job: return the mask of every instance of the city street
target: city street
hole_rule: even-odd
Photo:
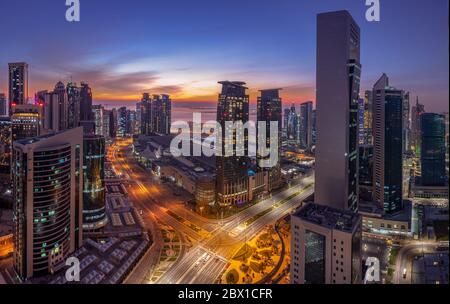
[[[221,220],[205,219],[184,207],[183,208],[179,198],[173,195],[168,187],[156,180],[146,171],[128,157],[123,157],[130,141],[114,144],[111,150],[111,160],[116,171],[129,181],[128,191],[131,199],[142,212],[143,218],[147,225],[153,225],[154,218],[163,223],[171,226],[179,232],[187,236],[195,242],[193,247],[183,255],[179,257],[177,262],[163,275],[157,283],[214,283],[224,270],[229,260],[238,249],[267,225],[273,224],[279,219],[301,205],[302,201],[313,193],[314,174],[310,175],[298,180],[296,184],[254,205],[231,217]],[[175,215],[200,228],[196,230],[170,214]],[[151,265],[141,265],[145,267],[154,267]]]

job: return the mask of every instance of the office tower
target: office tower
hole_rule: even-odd
[[[94,120],[92,110],[92,93],[91,89],[87,83],[82,82],[81,84],[80,91],[80,121],[92,121]]]
[[[104,118],[103,120],[104,107],[100,105],[93,105],[92,107],[94,115],[95,127],[95,134],[104,136],[103,131],[103,124]]]
[[[171,120],[171,100],[169,95],[153,95],[152,104],[151,110],[152,132],[159,134],[166,135],[170,134]]]
[[[127,128],[128,120],[129,120],[127,116],[128,116],[127,109],[126,107],[122,107],[118,109],[117,114],[118,125],[117,136],[122,137],[126,137],[127,135]]]
[[[12,163],[13,181],[13,194],[15,201],[13,210],[14,214],[13,232],[14,236],[14,267],[17,273],[22,280],[45,275],[64,266],[66,259],[82,244],[82,196],[83,136],[81,127],[62,132],[30,139],[15,141],[14,146],[14,154]]]
[[[309,149],[313,146],[312,133],[312,123],[313,123],[312,119],[313,105],[312,101],[308,101],[300,104],[300,119],[299,117],[300,125],[300,129],[298,135],[300,138],[300,147],[303,149]]]
[[[404,92],[389,86],[389,80],[386,74],[383,74],[373,87],[373,102],[374,112],[373,123],[374,145],[374,199],[378,204],[386,213],[390,213],[398,211],[402,209],[403,165],[403,147],[402,143],[403,135],[403,104]]]
[[[20,105],[15,105],[12,107],[11,124],[11,132],[12,142],[17,140],[35,137],[40,135],[41,129],[41,125],[42,107],[37,105],[25,104]]]
[[[109,113],[109,135],[111,138],[115,138],[117,136],[118,124],[118,116],[117,109],[113,108]]]
[[[135,129],[134,133],[137,134],[141,134],[141,129],[142,129],[141,125],[142,115],[142,102],[138,102],[137,104],[136,102],[136,108],[135,121],[136,121],[135,125]]]
[[[44,101],[43,111],[44,121],[44,129],[54,132],[60,132],[60,120],[61,122],[60,113],[60,109],[59,105],[60,97],[57,93],[53,92],[41,91],[37,95],[43,97]]]
[[[403,101],[403,128],[402,132],[403,140],[402,138],[403,144],[403,153],[406,153],[410,151],[410,124],[411,120],[410,115],[411,111],[410,106],[410,96],[409,92],[405,92],[404,94]]]
[[[58,95],[58,100],[59,122],[59,126],[58,130],[62,131],[67,129],[68,127],[68,97],[65,86],[62,82],[58,82],[55,86],[54,93]]]
[[[421,136],[420,115],[423,113],[425,113],[425,109],[424,105],[419,103],[419,99],[417,96],[416,103],[412,108],[411,119],[411,147],[416,156],[416,157],[420,157],[420,153],[421,143],[420,144]]]
[[[308,203],[291,216],[292,233],[291,244],[291,282],[295,284],[357,284],[362,283],[361,241],[362,235],[360,215],[349,210],[342,210],[312,203]]]
[[[80,93],[80,88],[77,87],[76,83],[71,82],[66,85],[68,104],[68,128],[75,128],[79,126],[80,120],[80,104],[81,100]]]
[[[128,110],[129,121],[129,125],[126,127],[130,129],[129,130],[128,133],[132,135],[141,133],[139,131],[140,127],[138,127],[137,118],[137,114],[135,110]]]
[[[6,116],[7,114],[7,102],[5,94],[0,93],[0,116]]]
[[[338,11],[318,14],[317,35],[317,93],[316,97],[317,121],[316,168],[315,199],[316,203],[325,205],[340,209],[357,210],[358,188],[358,105],[359,82],[361,72],[360,59],[360,31],[359,27],[347,11]]]
[[[111,111],[104,109],[103,112],[102,130],[102,134],[105,138],[105,139],[110,137],[110,121]]]
[[[19,105],[26,104],[28,100],[28,64],[23,62],[19,62],[17,63],[9,63],[9,116],[12,113],[11,108],[14,105]]]
[[[149,94],[148,93],[144,93],[141,102],[141,134],[146,135],[150,135],[152,132],[152,101]]]
[[[221,146],[222,156],[216,156],[216,202],[221,207],[241,205],[248,201],[248,167],[249,163],[248,150],[248,131],[240,132],[229,130],[234,135],[231,143],[233,156],[226,156],[226,122],[236,123],[240,121],[245,125],[249,119],[249,97],[246,93],[245,83],[236,81],[223,81],[219,82],[222,86],[222,90],[218,98],[217,117],[217,121],[221,126]],[[243,139],[243,152],[237,145],[237,138]],[[243,154],[243,156],[235,156],[239,154]]]
[[[292,105],[289,112],[287,124],[287,128],[286,133],[287,131],[287,138],[290,143],[298,143],[298,128],[299,130],[298,121],[298,116],[296,112],[295,106],[293,103]]]
[[[258,165],[261,170],[267,170],[269,175],[269,183],[268,187],[269,191],[278,188],[282,185],[281,164],[281,142],[282,120],[282,100],[279,95],[279,89],[271,89],[267,90],[261,90],[257,102],[257,142],[256,140],[257,148],[257,157]],[[278,153],[277,160],[273,167],[267,168],[261,163],[270,159],[270,155],[265,157],[261,156],[258,152],[259,148],[259,141],[260,137],[265,138],[266,151],[270,151],[270,147],[273,146],[271,135],[271,122],[278,122],[278,127],[277,142],[278,148],[276,152]],[[265,134],[259,131],[259,122],[265,122],[266,127]]]
[[[283,127],[287,133],[289,119],[290,111],[291,110],[287,108],[285,109],[284,109],[283,126]]]
[[[422,137],[421,140],[421,182],[423,186],[444,186],[446,183],[446,178],[445,155],[446,151],[445,142],[445,116],[443,115],[432,113],[424,113],[420,115],[421,123],[420,121]]]
[[[105,194],[104,173],[105,151],[105,139],[103,136],[93,135],[85,135],[83,139],[84,142],[83,147],[84,151],[83,155],[84,159],[83,164],[83,230],[95,230],[105,226],[107,222],[105,207]]]

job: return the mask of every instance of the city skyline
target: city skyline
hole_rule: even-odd
[[[369,23],[365,19],[365,1],[337,1],[331,4],[324,1],[312,4],[305,1],[288,1],[280,5],[260,0],[257,7],[252,0],[240,5],[243,14],[234,14],[230,23],[226,17],[234,6],[198,1],[188,4],[179,2],[166,4],[137,1],[135,6],[127,6],[117,2],[103,5],[95,1],[83,3],[81,23],[73,24],[63,21],[65,6],[58,1],[48,0],[38,4],[19,1],[2,4],[8,10],[22,9],[24,20],[13,32],[6,31],[4,39],[10,40],[17,34],[28,38],[5,46],[4,55],[0,60],[0,92],[7,93],[7,63],[21,61],[29,63],[29,97],[39,90],[52,88],[57,81],[69,82],[71,78],[77,82],[85,81],[92,85],[95,103],[120,103],[129,107],[139,100],[143,92],[170,94],[175,102],[214,102],[217,97],[217,81],[221,79],[245,80],[249,87],[250,102],[255,105],[259,89],[282,87],[285,104],[315,101],[315,17],[317,13],[345,8],[355,17],[365,38],[361,41],[361,61],[363,68],[361,91],[369,89],[381,73],[387,73],[398,86],[407,89],[424,103],[429,111],[441,112],[448,111],[448,68],[448,57],[446,41],[448,34],[446,1],[434,1],[432,5],[418,1],[391,1],[381,3],[381,21]],[[155,12],[151,17],[137,18],[145,11]],[[8,16],[0,21],[0,26],[5,26],[12,20]],[[46,9],[45,20],[34,11]],[[383,41],[390,44],[389,49],[378,45]],[[277,22],[263,22],[268,15]],[[410,27],[419,28],[411,35],[408,31]],[[53,45],[49,52],[47,45]],[[78,39],[69,39],[70,35]]]

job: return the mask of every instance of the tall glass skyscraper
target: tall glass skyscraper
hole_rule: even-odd
[[[26,104],[28,99],[28,64],[23,62],[19,62],[17,63],[9,63],[9,115],[11,115],[11,107],[14,105],[19,105]]]
[[[348,209],[353,211],[357,211],[358,193],[358,99],[360,87],[361,68],[360,63],[360,31],[359,27],[347,11],[338,11],[318,15],[317,28],[317,97],[317,129],[316,162],[315,202],[342,210]]]
[[[271,89],[267,90],[261,90],[261,96],[258,97],[257,106],[257,122],[264,121],[266,125],[266,130],[265,135],[261,133],[257,124],[257,129],[258,139],[260,135],[265,138],[266,148],[269,149],[273,145],[271,135],[271,122],[278,122],[278,136],[277,141],[278,147],[277,151],[278,155],[278,160],[275,166],[266,169],[269,173],[269,191],[278,187],[282,184],[280,160],[281,160],[281,148],[282,114],[282,100],[279,95],[279,89]],[[271,156],[263,157],[258,154],[257,153],[259,167],[264,170],[260,162],[269,159]],[[259,148],[259,143],[257,138],[257,144]]]
[[[444,115],[432,113],[424,113],[420,115],[421,135],[421,181],[423,186],[444,186],[446,182],[445,155],[446,151],[445,142],[445,119]]]
[[[248,200],[248,168],[249,164],[248,149],[248,134],[238,134],[236,130],[228,132],[233,133],[233,138],[230,143],[234,156],[225,156],[226,140],[226,122],[236,122],[240,121],[244,124],[248,122],[249,118],[249,97],[246,93],[247,89],[244,82],[232,81],[223,81],[219,82],[223,87],[218,99],[217,116],[217,121],[221,126],[222,132],[221,136],[222,156],[216,156],[216,190],[217,194],[216,201],[220,207],[232,206],[245,204]],[[244,142],[244,150],[238,152],[237,137],[243,138]],[[242,156],[236,156],[237,153],[244,155]]]
[[[389,79],[384,73],[374,86],[373,91],[374,113],[374,121],[373,125],[374,137],[374,199],[386,213],[392,213],[402,209],[403,173],[403,112],[404,92],[389,86]]]
[[[94,230],[102,227],[106,225],[105,196],[104,171],[105,153],[105,139],[103,136],[93,135],[84,135],[83,141],[84,143],[83,151],[84,149],[83,176],[83,230]]]

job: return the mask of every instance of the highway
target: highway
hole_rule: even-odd
[[[184,208],[179,198],[175,196],[169,187],[154,179],[143,169],[133,161],[123,155],[131,142],[127,141],[113,146],[110,157],[114,167],[129,183],[129,195],[136,207],[142,210],[144,222],[152,222],[155,217],[159,221],[172,227],[177,231],[188,236],[194,242],[194,246],[187,252],[179,258],[177,262],[160,277],[157,284],[181,284],[185,283],[198,284],[214,283],[222,273],[228,263],[228,261],[243,244],[252,238],[267,225],[273,224],[279,219],[300,206],[303,200],[310,196],[313,192],[314,174],[306,176],[296,181],[294,185],[250,207],[231,217],[221,220],[206,219],[195,213]],[[192,223],[201,229],[201,231],[195,231],[186,223]],[[183,219],[183,222],[173,216],[173,214]]]

